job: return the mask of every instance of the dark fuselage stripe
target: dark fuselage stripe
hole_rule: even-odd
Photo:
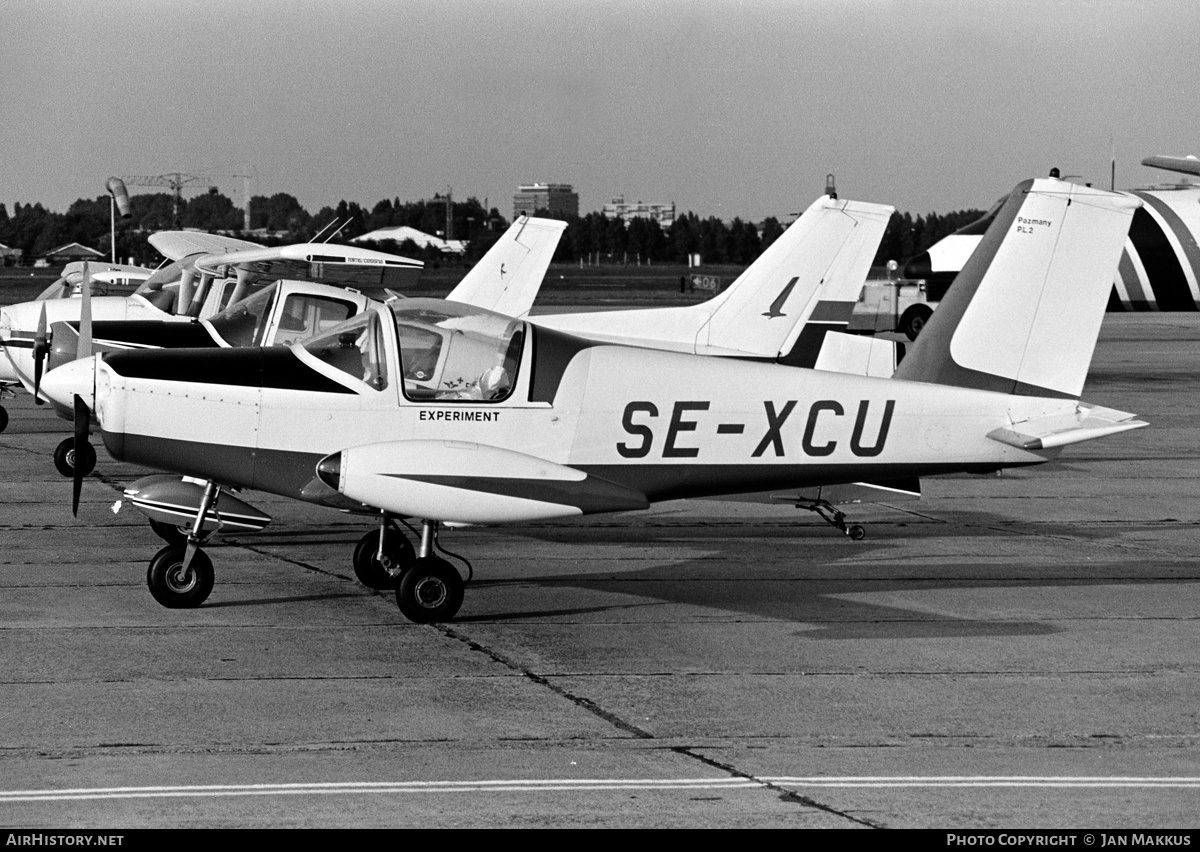
[[[299,360],[291,350],[283,347],[251,347],[240,349],[197,349],[126,351],[110,353],[104,356],[106,362],[117,374],[129,378],[183,383],[267,388],[345,394],[354,394],[354,390],[330,379]]]
[[[301,500],[304,487],[315,478],[315,465],[324,457],[345,448],[331,445],[326,452],[310,453],[265,449],[103,432],[104,443],[114,458],[163,471],[211,479],[223,485],[246,487]],[[863,464],[645,464],[575,465],[578,469],[622,491],[645,495],[650,502],[864,481]],[[998,466],[925,463],[873,465],[868,470],[872,482],[958,472],[986,473],[996,470]],[[465,479],[455,487],[472,487]]]

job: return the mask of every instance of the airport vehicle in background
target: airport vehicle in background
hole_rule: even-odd
[[[1200,311],[1200,186],[1186,182],[1122,192],[1143,202],[1143,206],[1135,212],[1130,231],[1114,280],[1107,309],[1111,311]],[[997,212],[998,204],[980,218],[907,261],[901,268],[899,311],[889,301],[891,287],[867,285],[850,329],[862,331],[901,331],[913,340],[932,313]],[[1200,160],[1194,157],[1154,157],[1143,159],[1143,165],[1200,176]],[[889,328],[891,316],[899,317],[895,326]]]
[[[165,546],[150,562],[147,582],[156,600],[169,607],[197,607],[213,589],[213,565],[201,547],[204,520],[229,488],[257,489],[318,504],[420,521],[419,544],[377,541],[400,574],[395,597],[403,615],[418,623],[453,618],[463,600],[464,578],[439,552],[438,533],[445,524],[509,523],[638,509],[663,500],[1040,464],[1057,457],[1064,446],[1145,426],[1134,415],[1079,401],[1136,199],[1047,178],[1017,185],[939,311],[891,379],[843,375],[742,358],[722,358],[593,341],[459,303],[428,299],[397,300],[375,307],[301,346],[233,350],[121,352],[64,365],[46,380],[91,374],[94,396],[74,398],[80,440],[94,409],[106,448],[116,459],[203,479],[203,494],[186,544]]]

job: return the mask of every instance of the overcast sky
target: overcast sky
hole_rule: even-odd
[[[339,0],[335,2],[239,0],[0,0],[0,203],[40,203],[62,212],[77,198],[100,196],[109,175],[156,175],[176,171],[209,177],[240,206],[243,164],[253,172],[252,194],[291,193],[311,212],[345,198],[370,207],[384,197],[417,200],[451,188],[456,199],[475,196],[510,218],[516,185],[533,181],[573,183],[583,212],[598,209],[612,197],[677,204],[680,212],[753,219],[799,211],[821,193],[826,172],[835,172],[842,197],[887,203],[915,214],[987,206],[1019,181],[1057,167],[1107,187],[1114,139],[1118,189],[1169,179],[1138,163],[1152,154],[1200,154],[1200,4],[1194,0],[908,0]]]

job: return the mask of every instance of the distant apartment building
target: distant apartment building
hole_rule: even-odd
[[[665,230],[671,227],[675,220],[676,213],[675,204],[653,203],[645,203],[639,200],[635,203],[627,203],[623,196],[618,196],[603,207],[603,215],[607,218],[621,218],[627,222],[634,218],[645,218],[658,222],[661,228]]]
[[[528,185],[520,185],[514,199],[514,219],[524,214],[533,215],[539,211],[546,211],[550,217],[566,219],[579,217],[579,196],[570,184],[543,184],[535,183]]]

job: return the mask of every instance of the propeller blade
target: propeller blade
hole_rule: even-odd
[[[92,356],[92,321],[91,298],[91,279],[87,261],[83,262],[83,279],[81,285],[81,292],[80,337],[76,354],[76,358],[86,358]]]
[[[73,475],[73,494],[72,507],[73,515],[77,516],[82,487],[83,473],[84,446],[88,446],[88,436],[90,424],[90,410],[82,398],[77,393],[74,397],[74,452]]]
[[[40,405],[45,402],[40,398],[40,381],[42,376],[45,359],[49,349],[47,338],[47,315],[45,303],[43,303],[41,309],[37,331],[35,336],[33,353],[34,357],[34,403]]]

